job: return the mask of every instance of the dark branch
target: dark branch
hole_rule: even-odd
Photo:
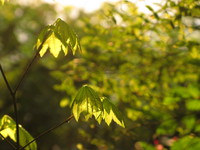
[[[36,54],[34,56],[31,61],[27,66],[27,67],[22,75],[22,76],[19,81],[14,91],[15,94],[23,82],[32,65],[36,59],[38,55],[40,50],[38,50]]]
[[[38,135],[38,136],[28,143],[19,150],[23,150],[29,145],[35,141],[39,138],[43,136],[57,128],[64,124],[69,122],[73,117],[74,119],[74,117],[72,114],[71,116],[67,118],[67,119],[62,122],[47,130]]]
[[[48,32],[45,36],[43,41],[38,48],[39,49],[34,48],[37,50],[36,53],[28,64],[27,67],[22,75],[22,76],[19,81],[17,85],[16,86],[16,87],[14,91],[15,94],[23,82],[30,69],[37,57],[38,55],[39,57],[39,54],[43,46],[43,45],[48,37],[49,35],[49,34]]]
[[[17,105],[16,101],[15,92],[13,92],[13,90],[11,88],[10,84],[9,84],[4,72],[2,67],[0,63],[0,68],[3,78],[10,93],[10,94],[12,97],[13,104],[15,117],[16,123],[16,129],[17,143],[17,148],[15,149],[19,150],[19,125],[18,116]]]
[[[11,146],[15,149],[16,149],[15,145],[14,145],[7,139],[1,134],[0,135],[10,146]]]
[[[11,95],[14,95],[14,93],[10,85],[11,84],[9,84],[4,72],[2,67],[0,63],[0,70],[2,74],[4,80],[9,91]]]

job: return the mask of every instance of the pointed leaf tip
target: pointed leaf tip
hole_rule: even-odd
[[[109,126],[112,121],[113,121],[122,127],[125,127],[124,121],[122,115],[118,109],[106,98],[100,98],[96,92],[90,87],[86,85],[84,85],[78,92],[72,104],[72,113],[73,113],[76,120],[77,121],[78,121],[81,113],[84,113],[86,120],[87,120],[93,116],[98,122],[100,124],[102,120],[105,120],[106,124]]]
[[[100,117],[103,111],[103,106],[101,102],[100,98],[96,92],[93,89],[86,85],[84,85],[78,92],[72,104],[72,111],[75,117],[75,118],[77,122],[79,118],[81,113],[84,113],[87,119],[91,118],[93,115],[97,121],[100,122]]]
[[[105,123],[106,121],[107,125],[111,125],[109,124],[113,121],[112,120],[119,125],[124,128],[125,126],[122,114],[121,113],[117,108],[118,107],[114,107],[116,106],[112,104],[107,98],[103,97],[102,100],[103,101],[104,115]]]

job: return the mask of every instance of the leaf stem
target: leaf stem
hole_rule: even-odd
[[[29,145],[41,137],[50,132],[64,124],[69,122],[73,117],[74,119],[74,116],[72,115],[66,119],[62,122],[58,124],[53,127],[52,127],[49,129],[43,132],[36,137],[31,141],[21,148],[20,150],[23,150]]]
[[[16,150],[19,150],[20,146],[19,148],[19,128],[18,113],[17,108],[16,97],[16,93],[14,92],[13,91],[8,81],[1,65],[0,63],[0,70],[2,74],[3,78],[10,93],[10,94],[12,97],[13,104],[15,117],[16,125],[16,135],[17,145]]]

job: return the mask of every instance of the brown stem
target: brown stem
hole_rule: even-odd
[[[67,118],[67,119],[62,122],[47,130],[43,132],[36,137],[31,141],[21,148],[20,150],[23,150],[29,145],[35,141],[39,138],[48,133],[59,127],[64,124],[69,122],[73,117],[74,119],[74,117],[72,114],[71,116]]]

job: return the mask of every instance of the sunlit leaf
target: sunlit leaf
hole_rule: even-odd
[[[78,121],[81,113],[84,112],[85,114],[86,119],[88,119],[93,116],[94,116],[96,120],[100,123],[101,122],[101,118],[103,111],[103,106],[101,101],[99,97],[95,91],[91,88],[89,86],[85,85],[79,90],[72,104],[72,111],[76,120]]]
[[[5,138],[10,137],[10,139],[11,139],[15,142],[17,142],[16,133],[16,126],[15,122],[10,116],[6,115],[5,115],[1,118],[0,123],[0,134]],[[20,124],[19,126],[19,131],[20,137],[20,141],[19,141],[21,146],[23,147],[25,145],[29,142],[33,140],[33,138]],[[24,149],[29,150],[37,150],[37,146],[36,142],[34,142],[32,143]]]
[[[104,111],[104,115],[103,119],[104,118],[106,123],[109,125],[111,125],[109,124],[113,121],[112,120],[118,124],[119,125],[123,127],[125,127],[123,117],[119,110],[115,107],[116,106],[112,104],[108,99],[104,97],[103,99],[102,97]]]
[[[54,26],[55,26],[55,30],[54,31],[57,38],[63,43],[64,47],[62,47],[65,54],[66,55],[68,51],[68,49],[71,49],[74,55],[76,51],[76,50],[80,50],[81,48],[78,38],[76,34],[69,26],[69,25],[62,20],[61,19],[57,19],[57,20]]]
[[[78,92],[72,104],[72,111],[76,120],[78,121],[79,118],[81,113],[84,112],[84,113],[86,120],[94,116],[98,123],[101,123],[102,120],[106,120],[105,121],[109,126],[112,121],[113,121],[117,123],[119,125],[123,127],[124,127],[124,123],[123,118],[121,114],[117,108],[106,98],[104,98],[100,99],[96,92],[91,88],[88,86],[83,86]]]
[[[40,51],[39,53],[41,57],[46,53],[49,48],[51,54],[55,57],[58,57],[60,51],[63,51],[66,56],[68,52],[68,50],[72,50],[72,51],[74,55],[76,51],[81,49],[81,47],[78,38],[76,34],[69,26],[69,25],[59,18],[60,19],[57,19],[55,23],[44,28],[39,35],[36,45],[36,49],[40,49]]]

